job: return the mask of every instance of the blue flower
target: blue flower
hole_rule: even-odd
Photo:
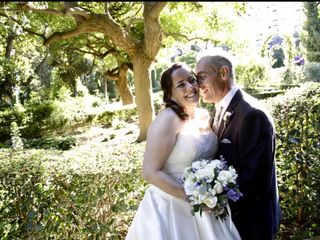
[[[306,64],[305,63],[305,61],[303,57],[298,55],[296,56],[294,56],[294,63],[299,66]]]
[[[227,193],[228,198],[235,202],[235,201],[239,200],[239,199],[242,195],[241,193],[234,190],[235,189],[230,189]]]

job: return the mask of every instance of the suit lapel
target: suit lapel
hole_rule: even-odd
[[[232,118],[235,114],[234,109],[237,104],[243,97],[240,88],[235,94],[226,110],[224,114],[224,116],[226,112],[230,112],[231,114],[231,115],[228,121],[226,123],[222,117],[222,119],[219,127],[218,134],[219,143],[221,139],[224,132],[226,128],[230,123],[232,119]]]

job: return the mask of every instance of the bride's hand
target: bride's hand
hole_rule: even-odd
[[[203,207],[202,211],[210,213],[213,211],[213,208],[205,207]]]

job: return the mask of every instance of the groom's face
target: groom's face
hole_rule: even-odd
[[[221,78],[220,73],[219,74],[220,69],[216,67],[211,65],[208,61],[202,59],[197,63],[195,71],[200,87],[200,91],[203,98],[203,101],[209,103],[218,103],[224,96],[224,82]]]

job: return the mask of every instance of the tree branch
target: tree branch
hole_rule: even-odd
[[[115,44],[120,48],[126,51],[130,54],[133,55],[136,50],[137,46],[140,42],[139,40],[130,36],[128,32],[118,23],[114,21],[108,11],[107,14],[103,15],[102,25],[103,27],[100,32],[104,33],[104,35],[108,37]]]
[[[155,57],[158,52],[161,45],[162,35],[162,31],[160,23],[159,18],[160,13],[166,5],[168,3],[164,2],[144,2],[144,11],[143,11],[145,30],[144,49],[146,54],[146,58],[147,58],[151,61],[153,61]]]
[[[51,36],[46,39],[45,38],[44,44],[45,46],[49,45],[53,42],[59,40],[63,40],[68,39],[81,34],[84,33],[91,32],[84,29],[80,30],[81,29],[75,29],[70,31],[64,32],[56,32],[51,35]]]
[[[62,5],[62,10],[51,9],[49,8],[44,9],[40,9],[33,7],[27,3],[21,3],[15,11],[29,11],[53,15],[58,16],[71,16],[76,20],[77,26],[75,29],[64,32],[57,32],[52,34],[51,36],[44,40],[44,45],[46,46],[57,40],[61,40],[70,38],[83,33],[96,32],[102,33],[111,40],[113,44],[117,45],[117,46],[125,51],[130,55],[134,55],[137,50],[137,47],[141,42],[137,39],[129,35],[129,33],[117,22],[113,20],[108,11],[108,3],[105,4],[106,8],[106,14],[96,14],[85,10],[71,3]]]
[[[211,41],[215,42],[215,40],[205,37],[189,37],[183,34],[179,33],[170,33],[163,31],[163,34],[166,36],[171,36],[180,37],[185,39],[189,41],[196,40],[200,40],[207,41],[211,40]]]
[[[75,50],[83,53],[90,54],[101,59],[105,58],[107,55],[112,54],[117,51],[114,49],[110,49],[103,53],[101,53],[98,51],[97,51],[92,47],[88,45],[87,46],[90,50],[91,48],[91,51],[87,51],[79,48],[72,48],[70,49]]]
[[[104,73],[104,76],[113,80],[119,80],[119,67],[117,67],[111,70],[109,70]]]

